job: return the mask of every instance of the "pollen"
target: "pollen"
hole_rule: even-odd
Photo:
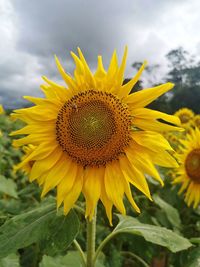
[[[56,134],[57,140],[63,151],[67,153],[73,160],[85,167],[88,166],[99,166],[106,165],[106,163],[118,159],[121,154],[124,153],[124,148],[128,145],[130,140],[131,118],[130,114],[126,105],[125,105],[116,97],[112,93],[92,90],[81,92],[74,96],[63,105],[58,114],[56,124]]]
[[[186,159],[185,168],[186,166],[186,171],[190,179],[191,179],[196,183],[200,183],[200,149],[196,149],[192,151],[188,154],[188,155]]]

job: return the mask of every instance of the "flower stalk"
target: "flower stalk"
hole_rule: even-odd
[[[87,219],[87,256],[86,267],[95,267],[94,256],[95,258],[95,250],[96,232],[96,209],[94,215],[94,216],[92,220]]]

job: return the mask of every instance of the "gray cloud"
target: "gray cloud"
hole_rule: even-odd
[[[182,45],[193,52],[199,47],[200,39],[196,33],[200,25],[199,14],[200,4],[198,0],[171,0],[167,1],[153,0],[137,0],[133,1],[127,0],[122,1],[118,0],[112,1],[105,0],[99,1],[87,0],[40,0],[31,1],[23,0],[0,0],[0,12],[4,15],[0,17],[0,33],[4,43],[0,45],[0,97],[7,95],[11,96],[10,92],[16,92],[16,95],[31,94],[39,94],[39,86],[42,82],[40,76],[45,75],[52,79],[56,80],[60,79],[55,66],[53,55],[56,54],[60,57],[63,64],[69,72],[73,72],[73,63],[69,51],[75,51],[78,45],[82,49],[92,69],[96,68],[96,59],[98,54],[102,54],[104,58],[105,66],[107,66],[113,50],[116,47],[121,58],[124,46],[129,45],[129,55],[126,75],[132,75],[134,72],[130,65],[135,61],[140,61],[147,59],[150,64],[165,63],[164,56],[168,50],[176,47]],[[3,100],[8,101],[9,97]]]

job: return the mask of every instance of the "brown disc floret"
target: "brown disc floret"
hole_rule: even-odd
[[[130,131],[131,121],[130,114],[127,107],[116,97],[113,94],[100,91],[91,90],[82,92],[74,96],[63,105],[58,114],[56,125],[56,134],[57,140],[63,150],[74,160],[78,163],[84,166],[98,166],[105,165],[107,162],[118,159],[119,155],[123,153],[124,149],[128,144],[130,139]]]
[[[185,166],[188,177],[196,183],[200,183],[200,149],[195,149],[189,153],[186,159],[186,161]]]

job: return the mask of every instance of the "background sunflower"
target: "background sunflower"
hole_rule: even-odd
[[[180,152],[178,155],[179,163],[180,161],[180,166],[177,171],[177,176],[174,180],[174,183],[178,183],[182,184],[180,189],[179,191],[180,195],[184,190],[185,192],[185,200],[188,206],[194,205],[192,206],[196,209],[200,201],[200,133],[199,129],[195,128],[197,129],[191,129],[191,133],[187,134],[186,139],[180,141],[182,145],[179,150]]]
[[[190,109],[186,108],[182,108],[180,109],[177,111],[176,111],[174,115],[179,117],[179,118],[181,122],[181,126],[186,128],[192,125],[192,121],[194,116],[194,112]]]

